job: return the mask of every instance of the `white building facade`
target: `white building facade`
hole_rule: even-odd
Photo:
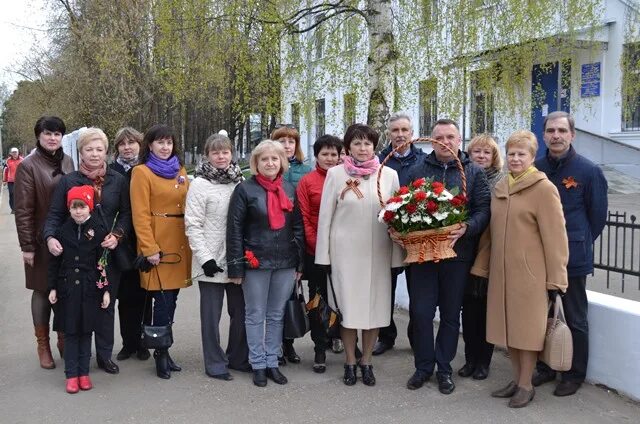
[[[465,48],[464,67],[456,66],[456,56],[462,55],[452,47],[456,42],[447,30],[450,1],[419,1],[394,0],[394,34],[400,55],[398,70],[390,103],[391,111],[404,110],[413,116],[414,135],[428,135],[435,119],[447,117],[459,121],[465,140],[480,132],[491,132],[502,144],[515,129],[529,128],[541,138],[543,117],[554,110],[565,110],[575,117],[580,150],[596,162],[608,164],[640,178],[640,93],[630,96],[624,93],[625,72],[640,76],[640,69],[621,67],[623,56],[640,64],[640,30],[637,26],[640,4],[630,0],[604,0],[596,6],[597,19],[584,28],[569,28],[562,13],[550,14],[549,20],[553,22],[530,39],[510,35],[504,28],[492,27],[491,18],[511,11],[502,9],[499,0],[478,2],[476,20],[468,25],[476,31],[475,48]],[[325,133],[342,136],[348,124],[367,121],[368,93],[367,59],[368,45],[367,29],[363,20],[356,16],[332,26],[329,21],[283,45],[282,52],[282,115],[284,121],[294,123],[300,130],[303,149],[311,157],[313,140]],[[510,49],[545,39],[554,41],[541,59],[524,66],[515,80],[511,81],[508,74],[496,73],[497,85],[509,86],[510,98],[517,97],[518,107],[505,108],[507,94],[501,95],[500,88],[489,93],[476,83],[475,75],[486,68],[500,66],[501,58],[509,57]],[[430,14],[438,23],[430,29],[421,29],[420,23],[430,19]],[[420,37],[438,41],[423,43],[416,41]],[[457,97],[455,102],[448,101],[450,97]]]

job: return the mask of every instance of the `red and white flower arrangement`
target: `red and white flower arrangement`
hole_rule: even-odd
[[[385,223],[399,233],[404,234],[411,232],[445,227],[466,221],[467,215],[467,199],[465,195],[460,193],[458,186],[448,189],[440,182],[425,178],[420,178],[408,185],[400,187],[386,203],[384,207],[380,212],[378,217],[379,221]]]

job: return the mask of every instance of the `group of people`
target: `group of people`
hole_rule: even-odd
[[[515,131],[506,142],[506,171],[496,141],[487,133],[474,137],[464,153],[458,123],[448,119],[437,120],[430,136],[438,142],[429,155],[408,142],[413,139],[412,118],[402,112],[391,115],[387,126],[390,145],[376,156],[379,134],[367,125],[355,124],[346,129],[344,139],[324,134],[313,145],[315,169],[304,163],[299,133],[292,125],[277,126],[270,139],[260,142],[250,154],[250,177],[245,177],[234,158],[234,145],[226,135],[214,134],[206,142],[192,182],[186,174],[172,128],[157,124],[143,134],[125,127],[114,137],[115,160],[107,165],[108,139],[99,128],[82,130],[78,142],[80,164],[78,172],[59,146],[66,127],[58,117],[42,117],[35,125],[36,149],[17,169],[15,181],[17,228],[25,265],[27,288],[32,289],[32,312],[41,367],[55,368],[49,344],[49,320],[52,304],[56,314],[54,321],[70,394],[92,387],[88,376],[92,336],[94,332],[98,367],[115,374],[119,366],[112,360],[115,302],[118,298],[123,346],[116,359],[149,358],[150,354],[140,343],[141,322],[159,326],[173,323],[179,291],[197,281],[200,292],[200,315],[205,374],[218,380],[233,380],[230,370],[252,372],[255,386],[288,383],[280,368],[287,361],[300,362],[292,340],[283,338],[284,307],[302,278],[308,281],[309,297],[319,294],[342,315],[340,338],[330,339],[322,327],[312,327],[315,373],[326,371],[326,350],[345,348],[344,384],[376,384],[371,358],[393,348],[398,330],[392,318],[397,277],[405,271],[410,302],[410,321],[407,331],[416,362],[406,388],[417,390],[435,373],[441,394],[454,392],[451,363],[456,353],[462,312],[465,363],[457,374],[479,380],[487,378],[494,344],[508,348],[514,379],[491,396],[509,398],[509,407],[524,407],[535,397],[533,386],[556,379],[554,371],[535,361],[543,347],[549,301],[563,292],[566,315],[574,340],[573,368],[564,374],[554,393],[561,396],[575,393],[585,379],[588,354],[585,278],[592,271],[591,246],[605,225],[607,184],[599,168],[574,151],[574,118],[563,112],[549,113],[543,126],[547,154],[536,161],[538,143],[533,132]],[[436,262],[404,264],[402,248],[391,240],[385,223],[378,221],[379,207],[401,187],[425,176],[449,187],[462,185],[461,162],[467,189],[467,220],[447,235],[457,257]],[[153,351],[157,376],[166,379],[181,369],[165,348]],[[230,321],[226,350],[221,347],[219,326],[225,293]],[[132,265],[137,254],[152,266],[149,272],[140,272]],[[441,318],[436,338],[433,323],[437,307]]]

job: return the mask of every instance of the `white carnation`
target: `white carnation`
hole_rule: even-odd
[[[420,222],[422,218],[421,217],[420,215],[416,214],[414,214],[410,219],[411,222]]]
[[[427,223],[429,225],[431,224],[433,220],[431,220],[433,219],[429,216],[426,215],[422,217],[423,222]]]
[[[449,212],[437,212],[433,214],[434,218],[438,220],[439,221],[446,219],[449,214]]]
[[[391,211],[394,212],[402,206],[404,204],[397,202],[393,202],[391,203],[390,203],[385,206],[385,210]]]
[[[409,221],[409,217],[406,215],[402,215],[401,217],[401,221],[403,224],[407,224]]]
[[[444,190],[437,199],[440,201],[447,201],[453,199],[454,196],[449,192],[446,190]]]

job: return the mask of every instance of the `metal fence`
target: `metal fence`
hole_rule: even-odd
[[[606,289],[610,288],[612,274],[620,276],[621,290],[623,294],[625,290],[625,283],[637,283],[638,290],[640,290],[640,232],[640,224],[636,224],[636,216],[623,213],[609,211],[605,227],[601,235],[594,243],[594,268],[606,271]]]

